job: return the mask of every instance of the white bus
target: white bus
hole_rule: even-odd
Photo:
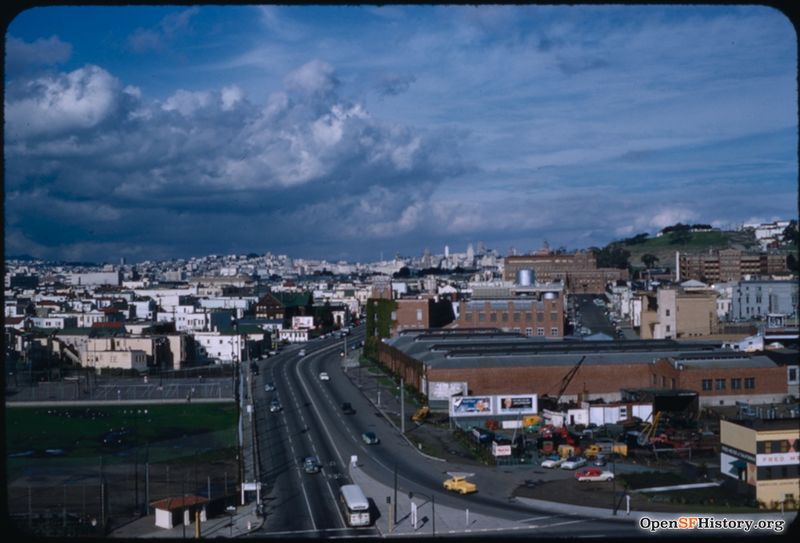
[[[359,486],[350,484],[352,485],[343,485],[340,489],[340,501],[343,508],[347,524],[352,527],[369,526],[371,521],[370,516],[368,500]]]

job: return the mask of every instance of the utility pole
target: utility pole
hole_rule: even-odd
[[[404,380],[402,377],[400,380],[400,386],[401,414],[400,412],[401,418],[401,434],[405,434],[405,421],[404,398]]]
[[[394,513],[393,518],[396,519],[397,517],[397,465],[395,462],[394,469],[394,498],[393,511]]]

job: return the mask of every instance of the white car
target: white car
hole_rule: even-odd
[[[321,372],[319,375],[319,379],[322,381],[329,381],[330,379],[330,378],[327,372]]]
[[[614,474],[609,471],[601,470],[597,468],[585,468],[576,472],[575,477],[580,482],[587,482],[610,481],[614,479]]]
[[[560,466],[565,460],[564,458],[554,456],[550,456],[541,463],[541,468],[555,468]]]
[[[578,456],[570,457],[560,465],[560,469],[573,470],[585,466],[587,462],[586,459]]]

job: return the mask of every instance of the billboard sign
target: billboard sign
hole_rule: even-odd
[[[450,417],[476,416],[493,415],[492,404],[492,396],[454,396],[450,398]]]
[[[452,396],[456,394],[462,394],[466,395],[468,390],[466,382],[430,381],[428,396],[430,400],[448,400]]]
[[[497,414],[535,414],[538,410],[537,395],[501,395],[497,397]]]

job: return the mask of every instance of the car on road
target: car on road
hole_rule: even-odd
[[[346,403],[342,403],[341,407],[344,414],[355,414],[355,411],[352,406],[349,402],[344,402]]]
[[[443,485],[446,490],[457,492],[463,495],[476,492],[478,487],[473,483],[466,480],[466,476],[454,476],[443,482]]]
[[[327,372],[321,372],[319,375],[319,379],[322,381],[329,381],[330,379],[330,378]]]
[[[280,403],[277,399],[273,399],[271,403],[269,409],[271,413],[276,413],[281,411],[282,407]]]
[[[321,469],[321,463],[316,456],[312,456],[304,458],[303,463],[303,468],[306,473],[318,473]]]
[[[271,382],[267,382],[265,385],[265,391],[269,392],[270,391],[275,391],[276,389],[275,385]]]
[[[546,468],[555,468],[560,466],[565,460],[565,459],[559,456],[554,454],[549,456],[541,463],[541,467]]]
[[[611,471],[606,471],[596,467],[592,467],[588,468],[583,468],[576,471],[575,476],[579,482],[597,482],[610,481],[614,479],[614,475]]]
[[[364,432],[361,437],[364,442],[368,445],[379,444],[380,440],[374,432]]]
[[[587,461],[585,458],[578,456],[571,456],[566,459],[560,466],[561,469],[572,470],[580,468],[586,466]]]
[[[300,355],[298,356],[302,356],[301,357],[306,355],[306,353],[305,349],[301,349],[298,354]]]

